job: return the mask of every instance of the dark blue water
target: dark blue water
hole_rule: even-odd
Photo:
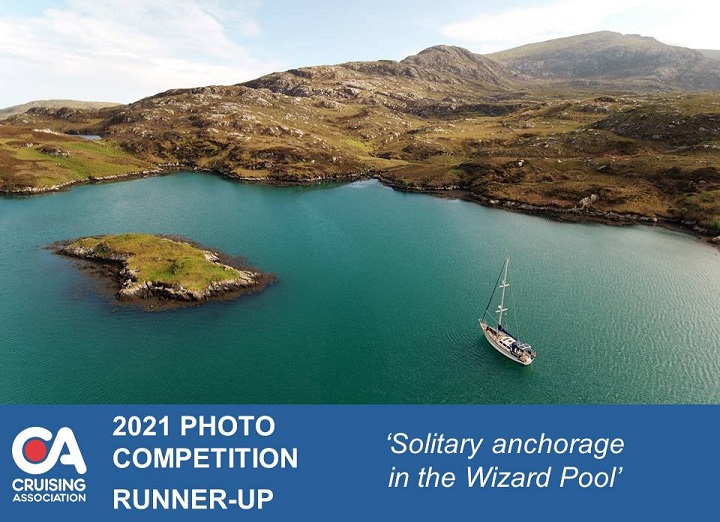
[[[67,192],[24,199],[0,199],[0,326],[0,401],[7,403],[607,403],[720,403],[720,252],[684,235],[654,228],[567,224],[486,208],[470,203],[396,192],[375,182],[287,188],[234,184],[209,175],[187,173],[115,184],[79,187]],[[182,235],[233,255],[243,255],[257,268],[277,274],[279,282],[262,293],[234,301],[157,313],[119,306],[69,260],[49,253],[44,244],[90,234],[144,232]],[[506,254],[512,256],[509,318],[523,338],[536,348],[539,358],[527,368],[506,359],[487,345],[477,324]]]

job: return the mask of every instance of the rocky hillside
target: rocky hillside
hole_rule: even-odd
[[[38,108],[43,109],[57,109],[66,108],[87,110],[85,109],[95,110],[108,107],[114,107],[121,104],[106,102],[93,102],[73,100],[65,100],[57,99],[55,100],[37,100],[14,106],[0,109],[0,120],[8,118],[12,116],[22,114],[32,109]]]
[[[515,84],[517,80],[528,80],[519,76],[514,70],[507,68],[484,56],[473,53],[463,48],[452,46],[439,45],[426,49],[415,55],[409,56],[399,63],[413,69],[418,76],[438,82],[446,82],[452,79],[465,82],[473,82],[483,86],[509,87]]]
[[[561,80],[574,86],[591,85],[603,85],[622,88],[660,90],[715,90],[720,88],[720,62],[695,50],[663,44],[654,38],[603,31],[531,44],[488,55],[492,59],[531,77],[552,80]]]
[[[117,109],[96,130],[135,154],[161,162],[179,162],[218,171],[237,177],[276,180],[305,180],[352,175],[404,166],[417,159],[454,153],[465,147],[454,143],[441,147],[424,142],[421,130],[429,119],[447,120],[508,114],[528,105],[522,93],[514,94],[522,78],[488,59],[460,48],[437,46],[401,61],[351,62],[333,66],[309,67],[271,74],[241,85],[208,87],[168,91]]]
[[[267,89],[273,92],[296,97],[314,97],[328,102],[357,103],[372,106],[383,106],[393,110],[424,116],[482,110],[482,107],[472,107],[489,101],[488,95],[508,92],[520,88],[524,83],[531,80],[483,56],[458,47],[436,46],[424,50],[399,62],[388,60],[369,62],[350,62],[333,66],[309,67],[271,74],[243,84],[254,89]],[[487,111],[493,112],[498,109],[486,107]]]
[[[169,91],[134,103],[117,111],[100,125],[97,132],[134,154],[160,163],[177,162],[196,167],[220,171],[226,175],[247,178],[302,181],[362,173],[378,163],[378,159],[370,157],[366,141],[382,136],[390,139],[407,125],[404,119],[385,107],[355,103],[351,105],[331,100],[323,96],[292,96],[238,85],[234,86],[217,86]]]
[[[662,142],[674,146],[697,147],[716,147],[720,142],[720,103],[717,99],[704,96],[686,96],[682,97],[672,97],[652,98],[629,109],[617,112],[595,123],[592,128],[608,130],[618,135],[632,138]]]
[[[171,90],[119,107],[88,113],[36,110],[12,119],[13,125],[0,125],[0,151],[18,173],[24,158],[55,164],[65,162],[43,152],[49,145],[34,128],[101,134],[107,149],[116,155],[115,147],[147,164],[214,170],[229,178],[274,183],[302,183],[373,176],[398,189],[447,193],[506,208],[556,215],[563,218],[629,222],[673,222],[717,235],[720,221],[720,92],[678,93],[680,60],[662,76],[648,58],[659,48],[700,65],[711,60],[643,38],[633,54],[597,43],[640,38],[603,33],[576,38],[574,47],[556,42],[540,44],[552,58],[514,73],[507,54],[504,65],[457,47],[435,46],[400,61],[352,62],[330,66],[307,67],[271,74],[240,85]],[[28,191],[20,185],[36,178],[5,173],[7,190]],[[583,74],[598,80],[593,90],[570,87]],[[645,89],[653,81],[672,94],[648,94]],[[11,138],[10,127],[25,126],[24,133]],[[81,176],[76,172],[67,175],[73,183]]]

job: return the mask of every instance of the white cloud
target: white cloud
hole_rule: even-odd
[[[11,18],[0,16],[0,67],[6,79],[0,85],[0,107],[38,98],[73,98],[127,102],[171,88],[213,84],[231,84],[250,79],[277,69],[282,64],[253,56],[237,39],[249,39],[260,34],[261,27],[252,15],[256,5],[255,1],[235,2],[192,0],[182,1],[112,0],[100,2],[89,0],[72,0],[62,7],[50,9],[35,17]]]
[[[720,49],[720,33],[717,29],[717,22],[720,17],[720,5],[714,0],[696,0],[691,2],[675,0],[657,0],[653,2],[647,2],[646,9],[656,14],[656,20],[647,31],[647,35],[655,37],[664,43],[698,49]],[[618,26],[620,31],[626,28],[623,32],[639,32],[635,28],[642,24],[643,18],[639,16],[636,20],[626,21]]]
[[[550,2],[536,2],[530,7],[513,7],[489,14],[484,14],[468,20],[447,25],[441,28],[442,34],[455,40],[472,45],[477,52],[488,53],[530,43],[601,30],[609,30],[627,33],[636,33],[655,37],[663,42],[697,48],[720,48],[720,38],[714,26],[720,10],[715,0],[703,0],[692,2],[676,0],[609,0],[593,1],[558,0]]]

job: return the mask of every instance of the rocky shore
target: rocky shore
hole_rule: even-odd
[[[474,202],[485,206],[492,207],[514,212],[538,215],[567,222],[595,222],[613,226],[646,225],[657,226],[698,236],[704,239],[720,248],[720,238],[715,231],[701,227],[695,221],[686,221],[664,217],[649,216],[633,213],[609,212],[580,207],[563,207],[548,205],[537,205],[515,200],[489,198],[457,185],[439,186],[405,185],[398,182],[379,173],[374,173],[371,178],[376,179],[384,185],[399,191],[425,194]]]
[[[86,178],[82,178],[48,186],[34,187],[20,187],[8,189],[0,189],[0,195],[11,196],[26,196],[37,195],[62,191],[79,185],[107,183],[130,180],[163,175],[174,172],[181,166],[174,163],[172,164],[161,164],[154,168],[122,174],[103,176],[91,176]]]
[[[510,211],[544,216],[562,221],[575,222],[595,222],[611,225],[647,225],[658,226],[699,236],[711,243],[720,247],[720,238],[716,231],[701,227],[695,221],[643,215],[639,214],[597,210],[580,206],[570,207],[562,207],[550,205],[537,205],[515,200],[488,198],[459,185],[436,185],[404,184],[380,171],[365,171],[349,174],[339,174],[332,176],[314,176],[302,178],[283,176],[242,177],[228,171],[203,168],[179,162],[158,164],[155,168],[121,175],[101,177],[91,177],[48,187],[26,187],[4,191],[0,191],[0,195],[21,196],[35,195],[69,189],[74,186],[93,183],[104,183],[164,175],[183,170],[206,173],[220,176],[231,181],[278,186],[307,185],[335,182],[349,182],[374,179],[394,190],[460,199]],[[173,293],[159,288],[150,292],[155,294],[164,292]]]
[[[246,266],[229,266],[232,260],[229,256],[205,249],[191,241],[174,237],[139,234],[126,234],[114,236],[99,236],[55,243],[50,247],[55,253],[104,267],[102,273],[114,278],[117,288],[115,296],[119,301],[138,303],[145,309],[168,309],[184,304],[200,304],[213,300],[228,300],[247,293],[259,292],[275,280],[274,275],[263,273]]]

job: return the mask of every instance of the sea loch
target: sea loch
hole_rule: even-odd
[[[66,192],[33,197],[0,199],[0,325],[0,402],[13,403],[720,403],[720,252],[690,236],[650,227],[617,228],[594,224],[569,224],[487,208],[467,202],[396,192],[373,181],[288,188],[235,184],[208,174],[184,173],[114,184],[78,187]],[[235,301],[154,313],[117,304],[108,289],[43,247],[60,239],[124,232],[183,235],[229,254],[248,256],[248,262],[278,276],[278,282],[261,294]],[[539,352],[534,364],[526,368],[509,361],[488,345],[476,323],[506,254],[514,259],[508,324]]]

